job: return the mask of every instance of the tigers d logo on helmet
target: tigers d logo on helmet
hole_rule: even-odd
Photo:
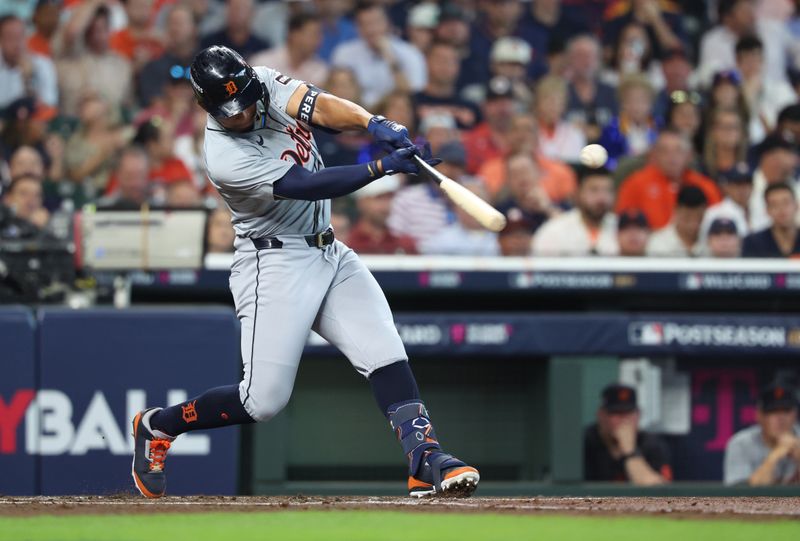
[[[233,80],[229,80],[225,85],[225,89],[227,92],[229,97],[234,95],[238,92],[238,88],[234,81]]]

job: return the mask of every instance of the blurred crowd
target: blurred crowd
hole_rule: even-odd
[[[498,235],[484,230],[427,182],[397,175],[374,182],[352,196],[335,200],[332,222],[337,235],[360,253],[543,256],[793,257],[800,254],[798,201],[800,176],[800,0],[444,0],[438,1],[262,0],[7,0],[0,5],[0,174],[1,183],[0,238],[65,234],[64,221],[87,204],[110,209],[153,207],[209,209],[209,252],[232,251],[230,216],[206,178],[202,147],[207,115],[195,104],[187,72],[195,52],[214,43],[232,47],[255,65],[267,65],[406,125],[413,137],[429,141],[443,173],[489,201],[507,215],[508,227]],[[314,133],[327,166],[366,162],[382,155],[365,133]],[[590,142],[606,147],[610,158],[604,167],[593,169],[578,165],[580,150]]]

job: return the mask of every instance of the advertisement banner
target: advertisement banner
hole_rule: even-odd
[[[238,322],[229,308],[127,310],[97,309],[82,311],[47,308],[39,311],[40,385],[25,415],[23,444],[17,451],[18,458],[37,457],[41,464],[41,493],[45,495],[129,493],[134,490],[131,475],[132,446],[131,421],[136,412],[147,406],[163,406],[184,400],[209,388],[237,382],[241,372]],[[174,444],[167,460],[168,494],[236,494],[238,459],[238,428],[227,428],[182,435]]]
[[[714,315],[640,314],[633,315],[609,313],[573,314],[400,314],[394,317],[398,331],[411,355],[461,356],[465,354],[520,355],[606,355],[639,356],[643,355],[732,356],[746,356],[766,354],[773,356],[796,356],[800,351],[800,317],[746,315],[742,316]],[[308,352],[329,353],[333,348],[318,336],[311,334],[307,346]]]
[[[34,314],[30,309],[22,307],[1,307],[0,312],[0,494],[15,495],[27,495],[35,493],[37,486],[36,456],[23,453],[25,443],[25,415],[35,395],[36,383],[36,368],[35,345],[36,339]]]

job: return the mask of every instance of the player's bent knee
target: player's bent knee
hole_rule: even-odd
[[[258,397],[254,397],[245,404],[245,408],[253,419],[257,422],[265,422],[277,415],[288,403],[291,392],[278,392],[268,396]]]

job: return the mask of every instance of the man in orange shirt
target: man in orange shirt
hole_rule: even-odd
[[[721,202],[721,195],[719,189],[715,183],[698,172],[689,169],[691,154],[691,144],[681,133],[673,129],[665,129],[660,134],[650,154],[649,164],[644,168],[630,175],[622,184],[619,191],[616,208],[618,212],[633,208],[641,209],[645,214],[651,227],[658,230],[670,222],[676,204],[677,194],[681,186],[690,185],[700,188],[704,193],[710,205]]]
[[[464,138],[464,144],[468,155],[467,171],[471,174],[475,174],[483,163],[493,158],[505,156],[513,142],[511,127],[515,112],[514,92],[511,81],[507,77],[498,76],[491,79],[487,85],[486,99],[483,105],[484,121],[467,133]]]
[[[58,28],[61,9],[61,0],[38,0],[32,19],[35,29],[34,33],[29,36],[27,44],[28,50],[47,57],[52,57],[50,41]]]
[[[571,200],[577,189],[577,177],[574,170],[563,162],[548,159],[541,155],[537,136],[538,128],[535,118],[529,114],[516,115],[512,121],[509,140],[509,150],[507,155],[501,155],[483,162],[477,173],[484,181],[492,200],[501,199],[501,192],[507,182],[508,173],[507,162],[508,158],[517,154],[528,154],[533,158],[538,169],[539,183],[551,201],[557,205],[565,203]]]
[[[124,4],[128,20],[128,26],[113,33],[110,39],[110,47],[118,53],[133,62],[134,71],[138,72],[146,63],[160,56],[164,52],[163,42],[152,24],[152,14],[153,0],[126,0]]]

